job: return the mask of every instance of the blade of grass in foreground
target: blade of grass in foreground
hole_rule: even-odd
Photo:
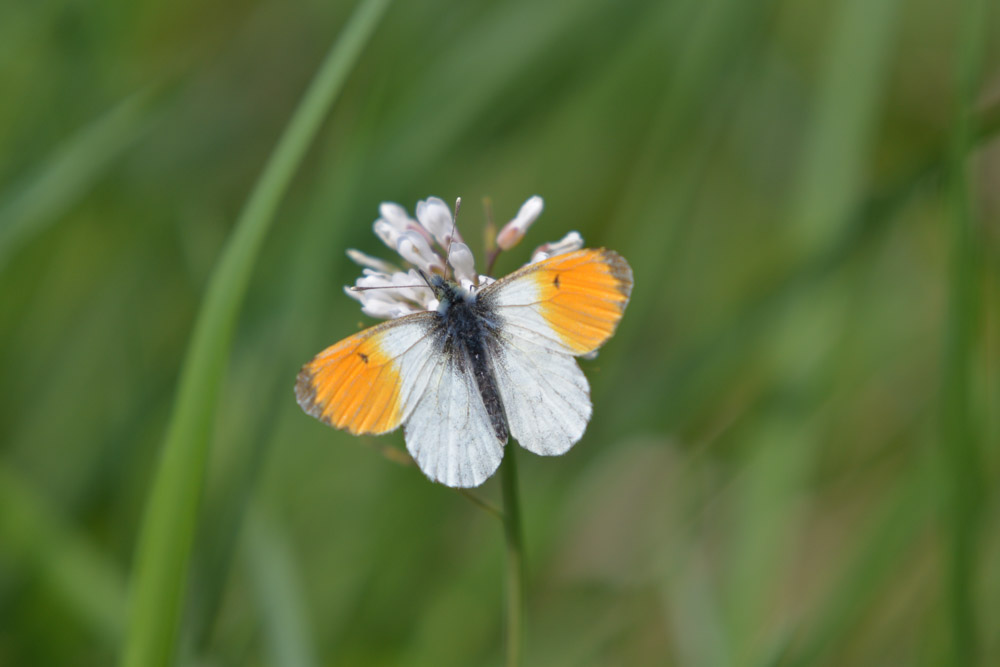
[[[133,667],[170,665],[174,651],[181,603],[193,541],[213,415],[237,316],[260,246],[284,192],[350,70],[387,7],[389,0],[362,0],[332,48],[292,117],[257,183],[214,270],[199,311],[183,367],[168,432],[139,535],[132,584],[130,621],[121,664]]]
[[[984,0],[969,0],[963,4],[956,76],[957,92],[950,158],[951,247],[949,308],[942,393],[943,431],[939,451],[943,474],[945,534],[949,535],[948,562],[945,590],[951,627],[952,660],[955,665],[978,664],[979,643],[974,593],[978,566],[979,539],[984,491],[971,393],[981,277],[980,262],[975,235],[974,215],[971,209],[967,162],[973,139],[972,106],[975,99],[986,48],[988,8]]]

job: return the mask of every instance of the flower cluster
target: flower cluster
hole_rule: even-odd
[[[451,208],[436,196],[417,203],[415,220],[401,205],[389,202],[382,203],[379,209],[380,216],[373,225],[376,235],[404,261],[398,266],[353,249],[346,251],[351,260],[364,268],[354,287],[345,288],[346,293],[360,302],[364,313],[374,318],[391,319],[418,312],[437,309],[438,303],[432,290],[427,287],[423,276],[437,275],[451,277],[465,289],[474,290],[492,282],[494,278],[476,273],[473,253],[458,232]],[[527,230],[543,210],[543,199],[534,195],[522,205],[516,216],[501,229],[494,240],[497,252],[512,249],[523,239]],[[533,252],[530,263],[582,248],[584,239],[575,230],[559,241],[542,245]]]

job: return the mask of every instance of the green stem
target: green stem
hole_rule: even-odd
[[[187,350],[166,437],[139,533],[132,583],[129,625],[121,663],[128,667],[164,667],[172,663],[197,520],[215,410],[236,322],[257,255],[287,187],[306,153],[349,72],[385,10],[389,0],[365,0],[361,2],[327,56],[289,122],[255,186],[211,275]]]
[[[519,504],[515,447],[509,445],[501,469],[501,477],[504,511],[503,515],[507,558],[507,590],[506,662],[507,667],[515,667],[520,665],[523,645],[524,594],[524,559],[520,509]]]

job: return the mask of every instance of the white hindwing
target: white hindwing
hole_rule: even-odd
[[[567,353],[556,351],[533,337],[524,335],[519,327],[505,326],[501,338],[500,352],[494,360],[495,375],[511,433],[521,446],[539,455],[559,455],[564,453],[582,437],[592,412],[588,382],[574,358]]]
[[[542,300],[537,281],[532,278],[531,270],[538,267],[527,267],[519,273],[490,285],[484,292],[500,319],[500,351],[494,361],[495,373],[511,434],[523,447],[539,455],[561,455],[582,437],[592,413],[588,382],[574,357],[576,353],[550,325],[538,307]]]
[[[422,394],[404,424],[404,433],[408,451],[426,476],[452,487],[474,487],[480,485],[495,472],[502,458],[504,442],[498,440],[472,373],[460,370],[455,358],[440,354],[433,365],[422,372],[427,374]]]

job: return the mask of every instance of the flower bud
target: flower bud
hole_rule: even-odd
[[[523,239],[527,230],[539,216],[543,208],[543,199],[536,195],[528,199],[521,207],[516,216],[501,229],[496,238],[496,246],[505,251],[513,248]]]

